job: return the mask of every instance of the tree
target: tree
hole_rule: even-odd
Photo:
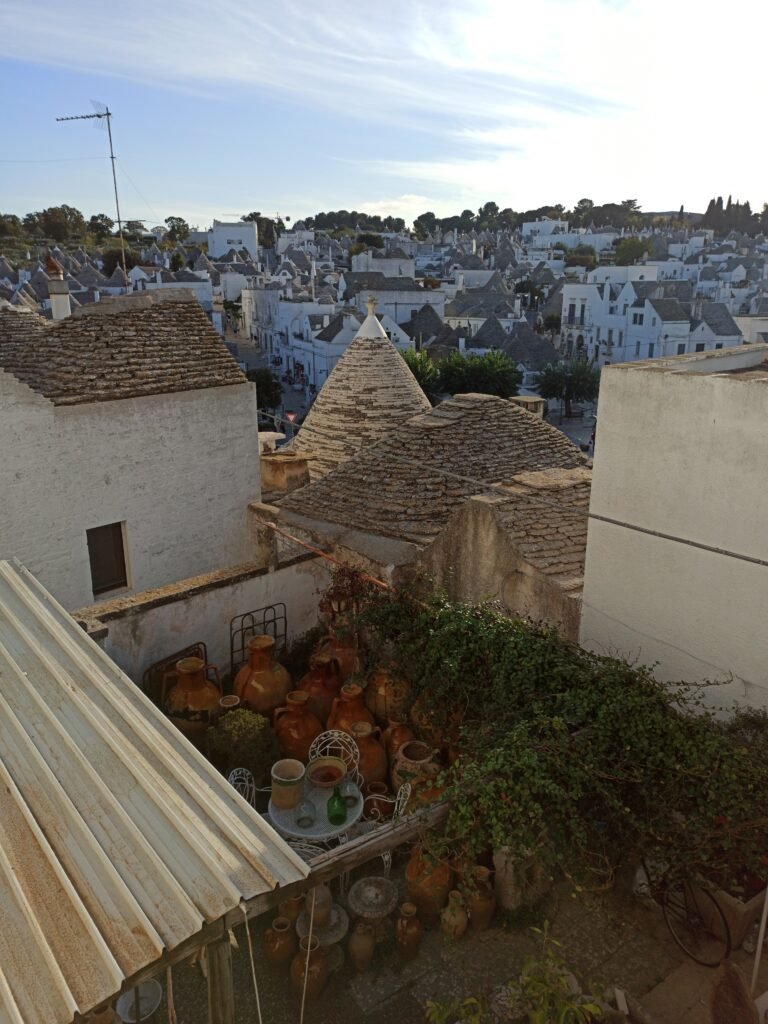
[[[569,252],[566,258],[566,267],[575,266],[582,266],[589,270],[593,270],[597,265],[597,256],[594,247],[582,244],[577,246]]]
[[[452,394],[457,394],[474,392],[506,398],[516,395],[522,376],[513,361],[501,351],[491,351],[483,355],[473,355],[465,356],[458,352],[452,352],[439,366],[440,390]]]
[[[188,224],[183,218],[175,216],[168,216],[164,222],[168,228],[167,237],[171,242],[181,242],[185,241],[189,234],[190,229]]]
[[[427,234],[433,235],[440,230],[436,215],[431,211],[427,211],[415,219],[413,225],[417,238],[422,239],[426,238]]]
[[[117,266],[122,266],[122,254],[120,248],[108,248],[102,254],[102,272],[105,276],[110,277]],[[139,264],[140,258],[138,253],[130,249],[125,249],[125,254],[126,272]]]
[[[256,384],[257,400],[259,408],[270,409],[276,409],[282,402],[282,389],[279,378],[268,368],[249,369],[246,373],[246,378]]]
[[[103,241],[112,231],[115,222],[105,214],[96,214],[91,216],[88,222],[88,229],[89,233],[95,236],[98,241]]]
[[[65,204],[58,207],[50,207],[37,214],[28,214],[24,221],[26,227],[28,218],[35,234],[41,233],[57,242],[63,242],[72,237],[82,237],[85,232],[85,221],[82,212]]]
[[[598,396],[600,377],[599,370],[592,364],[582,359],[569,364],[563,363],[549,363],[543,369],[539,377],[539,392],[542,398],[560,400],[564,402],[566,418],[572,416],[572,402],[577,401],[594,401]]]
[[[382,236],[379,234],[369,232],[365,233],[361,233],[357,235],[356,243],[363,246],[363,250],[370,248],[379,249],[383,249],[384,243]]]
[[[440,377],[438,369],[427,352],[417,352],[411,349],[400,352],[420,387],[431,400],[439,390],[439,383]]]
[[[276,219],[264,216],[259,211],[253,211],[240,218],[244,222],[256,222],[258,230],[259,243],[263,248],[275,249],[279,237],[286,229],[284,222],[280,217]],[[314,220],[311,217],[307,220]]]
[[[170,262],[170,269],[173,273],[186,267],[183,255],[178,252],[172,254]]]
[[[615,257],[615,263],[619,266],[625,266],[634,265],[644,254],[647,250],[649,242],[633,236],[621,239],[616,248]]]
[[[17,215],[11,214],[0,214],[0,237],[16,236],[22,234],[22,224],[21,220]]]

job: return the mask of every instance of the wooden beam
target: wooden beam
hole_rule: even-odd
[[[229,939],[227,935],[207,946],[208,1020],[208,1024],[234,1024],[234,988],[231,953]]]
[[[257,917],[275,907],[282,901],[302,894],[313,888],[379,856],[384,852],[419,838],[445,821],[449,809],[447,804],[439,803],[415,812],[393,823],[387,823],[345,844],[324,852],[310,862],[310,874],[304,879],[265,893],[260,894],[245,902],[248,919]],[[230,911],[224,918],[225,928],[231,929],[242,924],[244,919],[242,909]]]

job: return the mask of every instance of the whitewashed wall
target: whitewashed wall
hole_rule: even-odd
[[[247,504],[259,498],[259,466],[255,385],[245,384],[70,407],[56,407],[8,374],[0,371],[0,558],[18,557],[67,609],[91,605],[93,597],[85,530],[119,521],[126,521],[129,590],[142,590],[252,559],[247,522]]]
[[[330,581],[327,564],[318,559],[308,559],[272,572],[261,571],[236,582],[206,588],[153,607],[128,609],[117,618],[106,620],[107,636],[99,642],[106,652],[131,679],[140,684],[144,671],[152,664],[195,642],[206,642],[209,662],[216,665],[222,674],[229,670],[230,654],[230,622],[235,616],[281,601],[287,606],[288,639],[296,637],[317,625],[319,593],[327,587]]]

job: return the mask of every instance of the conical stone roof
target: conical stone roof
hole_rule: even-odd
[[[318,479],[348,460],[363,448],[379,441],[399,423],[418,413],[429,411],[431,406],[402,357],[392,344],[372,311],[372,303],[369,312],[352,342],[323,385],[304,423],[290,446],[292,450],[309,458],[310,479]]]

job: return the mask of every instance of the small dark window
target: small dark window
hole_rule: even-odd
[[[705,350],[705,344],[703,343],[697,343],[695,347],[695,350],[697,353],[706,351]]]
[[[127,586],[127,577],[123,541],[122,523],[118,522],[86,531],[93,591],[95,595]]]
[[[677,348],[677,355],[681,355],[685,354],[686,350],[686,346],[685,343],[678,343]]]

